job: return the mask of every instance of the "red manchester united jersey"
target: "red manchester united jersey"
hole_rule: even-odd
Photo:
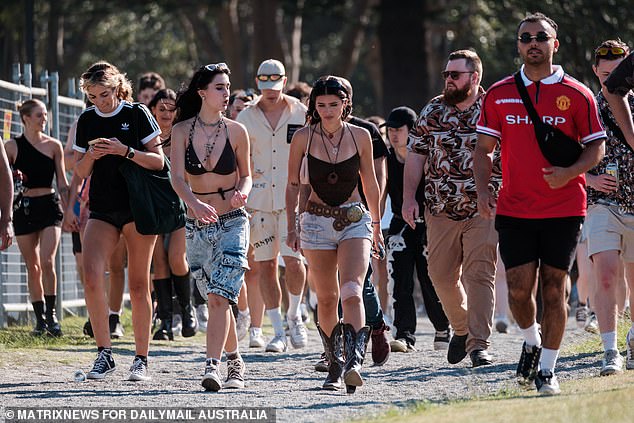
[[[585,175],[580,175],[572,179],[563,188],[551,189],[544,179],[544,168],[552,167],[540,152],[531,120],[518,92],[512,75],[493,85],[486,94],[476,132],[500,139],[502,166],[502,183],[497,206],[497,214],[521,218],[552,218],[572,216],[585,216],[586,208]],[[557,127],[574,140],[585,143],[607,137],[600,122],[594,97],[591,91],[583,84],[566,74],[560,66],[553,66],[556,72],[538,82],[532,82],[525,75],[522,67],[521,74],[535,108],[545,122]]]

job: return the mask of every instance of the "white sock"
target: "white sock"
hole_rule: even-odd
[[[520,329],[521,332],[527,345],[540,347],[542,343],[540,334],[539,333],[539,327],[535,321],[531,326],[525,329]]]
[[[110,309],[109,311],[109,315],[116,315],[121,316],[121,310],[117,311],[114,311]]]
[[[618,349],[617,344],[617,336],[616,331],[613,331],[609,332],[601,333],[601,337],[604,348],[605,351],[612,350],[616,350]]]
[[[300,306],[302,298],[302,295],[294,295],[289,292],[289,304],[287,312],[287,319],[294,320],[300,317]]]
[[[541,353],[540,362],[540,370],[550,370],[554,375],[554,371],[559,352],[559,349],[555,350],[543,348]]]
[[[282,320],[281,311],[280,307],[275,308],[266,310],[266,313],[270,320],[274,330],[275,336],[279,336],[281,337],[285,336],[285,332]]]
[[[250,312],[249,308],[246,308],[244,311],[240,310],[238,310],[238,314],[242,316],[250,316]]]
[[[255,337],[257,336],[261,336],[262,334],[262,329],[259,327],[251,327],[250,330],[251,336]]]
[[[315,309],[318,303],[317,297],[315,292],[311,290],[309,291],[308,300],[310,305],[313,310]]]

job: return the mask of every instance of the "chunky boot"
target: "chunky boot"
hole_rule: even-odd
[[[328,362],[328,374],[323,385],[323,389],[328,390],[337,390],[341,388],[343,368],[344,363],[343,356],[343,341],[342,324],[338,322],[333,329],[330,337],[326,336],[326,335],[317,323],[317,327],[323,343],[326,358]]]
[[[344,377],[347,393],[351,394],[355,392],[357,386],[362,386],[363,382],[360,372],[364,359],[370,337],[370,326],[363,326],[357,333],[351,324],[343,324],[344,349],[345,353]]]
[[[168,340],[173,341],[174,337],[172,329],[172,282],[170,278],[163,279],[158,279],[153,281],[154,289],[157,299],[157,316],[160,320],[161,324],[153,335],[153,340]]]
[[[47,333],[48,327],[45,319],[44,306],[44,301],[33,301],[32,304],[36,320],[36,325],[32,331],[32,335],[37,336],[41,336]]]
[[[63,335],[60,324],[57,319],[56,312],[56,295],[45,295],[46,313],[46,319],[48,334],[54,337],[60,337]]]
[[[181,309],[182,321],[182,328],[181,332],[183,337],[191,337],[195,335],[197,330],[197,322],[195,312],[191,302],[191,292],[190,271],[186,275],[178,276],[172,275],[176,297]]]

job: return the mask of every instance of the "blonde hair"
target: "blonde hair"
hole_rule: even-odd
[[[117,67],[105,61],[99,61],[90,66],[81,76],[80,85],[83,92],[87,93],[88,88],[96,85],[100,85],[109,88],[114,88],[117,98],[132,102],[132,87],[131,82],[127,79],[125,74],[120,72]]]
[[[19,112],[21,120],[24,124],[24,116],[30,116],[34,108],[38,107],[42,107],[46,110],[46,106],[41,100],[35,99],[30,99],[23,102],[17,103],[17,108]]]

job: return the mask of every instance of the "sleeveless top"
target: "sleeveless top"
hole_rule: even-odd
[[[352,137],[356,150],[355,154],[346,160],[336,163],[332,163],[318,159],[310,154],[309,152],[313,131],[311,133],[307,149],[308,167],[310,178],[310,185],[320,199],[330,206],[336,207],[344,203],[350,196],[358,184],[359,178],[360,158],[356,141],[351,131],[344,122],[344,129],[348,128]],[[336,174],[336,179],[332,176]]]
[[[189,134],[189,141],[185,153],[185,168],[186,172],[192,175],[202,175],[206,173],[214,173],[222,175],[228,175],[237,170],[237,162],[235,154],[229,140],[229,132],[227,126],[225,125],[226,138],[224,148],[216,164],[212,170],[207,170],[200,161],[193,147],[193,137],[196,120],[194,118]]]
[[[23,134],[15,138],[18,152],[13,168],[19,170],[26,176],[25,180],[22,184],[27,188],[52,188],[53,178],[55,174],[55,166],[54,159],[47,156],[35,148],[26,138]]]

